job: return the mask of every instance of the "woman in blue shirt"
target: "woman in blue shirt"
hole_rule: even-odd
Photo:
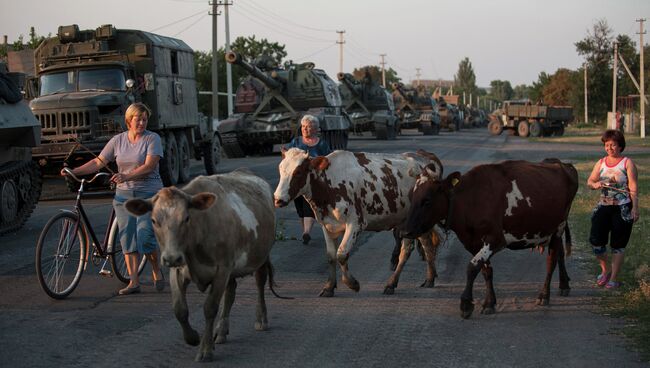
[[[287,149],[292,148],[298,148],[308,152],[310,157],[325,156],[332,152],[328,143],[317,135],[319,131],[319,121],[315,116],[309,115],[305,115],[301,120],[301,131],[302,135],[294,138],[286,147]],[[303,244],[308,244],[311,239],[310,232],[313,226],[315,220],[315,216],[311,208],[304,198],[300,196],[293,201],[303,226]]]

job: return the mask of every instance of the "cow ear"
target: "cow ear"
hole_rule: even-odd
[[[125,202],[125,208],[129,212],[136,216],[141,216],[151,211],[153,207],[151,200],[137,199],[131,199]]]
[[[315,169],[319,171],[322,171],[328,168],[329,164],[329,161],[327,157],[323,156],[319,156],[310,160],[310,167]]]
[[[433,163],[428,163],[424,168],[424,169],[428,175],[432,178],[436,179],[440,179],[442,177],[442,173],[438,166],[437,165]]]
[[[190,208],[201,210],[205,210],[209,208],[213,205],[216,200],[216,195],[212,193],[203,192],[195,195],[191,197],[190,204]]]
[[[287,149],[283,146],[281,146],[281,155],[283,160],[285,158],[285,154],[287,151]]]
[[[451,189],[460,183],[461,174],[457,171],[452,173],[445,179],[445,186],[449,189]]]

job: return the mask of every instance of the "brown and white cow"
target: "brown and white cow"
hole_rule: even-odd
[[[425,151],[415,153],[393,154],[355,153],[344,151],[335,151],[327,156],[310,158],[306,152],[296,148],[283,152],[283,159],[279,165],[280,180],[274,195],[276,207],[283,207],[300,195],[304,196],[314,211],[317,220],[323,228],[329,261],[329,276],[320,296],[333,296],[336,285],[336,272],[335,261],[339,263],[342,274],[342,280],[351,290],[359,291],[360,285],[348,270],[348,259],[353,246],[362,231],[382,231],[400,228],[404,223],[410,203],[408,193],[413,188],[416,178],[425,167],[434,178],[442,175],[442,165],[436,156]],[[422,286],[433,287],[436,275],[435,258],[439,237],[432,228],[418,237],[424,248],[427,265],[427,276]],[[392,294],[398,283],[400,273],[413,248],[413,242],[404,239],[398,265],[385,286],[384,293]],[[342,235],[342,239],[338,247],[335,241]]]
[[[190,281],[194,282],[202,292],[209,291],[204,304],[205,327],[196,361],[211,361],[214,342],[220,343],[225,342],[229,327],[229,314],[235,297],[236,279],[254,273],[258,290],[255,329],[264,330],[268,328],[267,312],[264,297],[264,288],[268,276],[271,289],[273,285],[273,271],[269,256],[275,237],[275,212],[270,186],[262,179],[244,170],[237,170],[227,174],[197,177],[180,190],[174,187],[161,189],[151,200],[128,200],[125,207],[137,216],[151,211],[155,235],[160,245],[162,263],[170,268],[170,280],[173,308],[183,331],[184,340],[191,345],[199,345],[199,335],[189,324],[186,291]],[[213,337],[214,322],[223,296],[224,301],[217,326],[217,336]]]
[[[469,318],[474,310],[472,291],[474,281],[479,271],[483,273],[487,289],[482,314],[494,314],[496,301],[492,280],[494,274],[489,260],[494,254],[505,248],[517,250],[539,246],[549,246],[546,280],[538,298],[538,304],[547,305],[549,300],[551,277],[558,262],[561,295],[569,295],[569,278],[565,268],[562,235],[566,228],[568,244],[570,240],[567,218],[578,187],[578,174],[573,166],[553,159],[539,163],[520,161],[506,161],[501,163],[477,166],[462,176],[456,171],[442,181],[425,173],[419,177],[412,196],[412,200],[404,235],[408,237],[415,237],[430,230],[435,225],[444,221],[447,228],[453,230],[467,250],[473,255],[467,269],[467,279],[460,306],[462,318]]]

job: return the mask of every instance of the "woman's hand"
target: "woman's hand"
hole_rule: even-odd
[[[118,184],[124,182],[128,180],[127,175],[122,173],[116,173],[111,177],[111,181],[116,183]]]
[[[590,186],[593,190],[597,190],[602,188],[603,187],[603,183],[600,181],[596,181],[591,183],[590,182]]]
[[[639,213],[638,209],[634,208],[632,210],[632,214],[633,222],[637,222],[639,218]]]

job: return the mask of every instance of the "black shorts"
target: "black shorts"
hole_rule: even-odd
[[[589,239],[595,254],[602,254],[606,251],[605,247],[609,241],[610,246],[615,253],[625,248],[628,243],[631,233],[633,225],[633,221],[631,215],[632,203],[621,205],[600,205],[595,208],[592,214],[591,222],[592,224]]]
[[[314,218],[315,216],[309,204],[304,198],[303,196],[299,196],[294,199],[294,204],[298,214],[300,218],[311,217],[309,218]]]

